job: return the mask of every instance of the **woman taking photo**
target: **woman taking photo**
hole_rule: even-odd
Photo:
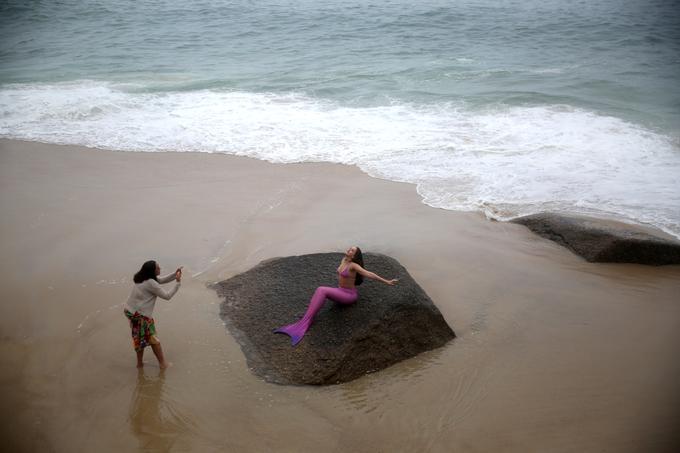
[[[165,360],[160,342],[156,336],[155,322],[152,316],[157,296],[168,301],[175,295],[181,284],[182,270],[181,266],[172,274],[160,278],[160,267],[155,261],[151,260],[144,263],[141,268],[134,276],[134,286],[128,299],[124,306],[124,312],[129,321],[132,332],[133,345],[137,355],[137,368],[143,367],[143,356],[145,347],[150,346],[157,359],[161,369],[167,368],[169,364]],[[177,281],[170,291],[166,292],[160,285],[173,281]]]

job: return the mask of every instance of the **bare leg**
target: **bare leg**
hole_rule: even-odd
[[[137,368],[142,368],[143,366],[143,361],[144,349],[143,349],[139,351],[136,351],[137,359]]]
[[[155,344],[151,345],[152,350],[158,360],[160,369],[166,369],[169,365],[165,360],[161,344]]]

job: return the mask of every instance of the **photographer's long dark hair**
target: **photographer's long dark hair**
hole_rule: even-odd
[[[140,270],[135,274],[133,279],[135,284],[141,283],[149,279],[157,280],[156,271],[157,262],[153,260],[149,260],[143,264]]]
[[[363,269],[364,266],[364,262],[362,253],[360,248],[356,246],[356,252],[352,260],[352,262],[359,264]],[[363,276],[357,272],[355,278],[355,285],[357,286],[362,284],[363,280]]]

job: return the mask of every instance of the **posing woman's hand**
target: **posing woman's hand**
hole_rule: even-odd
[[[386,285],[387,284],[391,286],[394,286],[398,281],[398,279],[393,279],[386,281]]]

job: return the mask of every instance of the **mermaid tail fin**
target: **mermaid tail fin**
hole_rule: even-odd
[[[291,342],[292,346],[295,346],[301,341],[307,330],[307,326],[306,326],[301,322],[296,323],[276,329],[273,333],[282,333],[287,335],[291,337]]]
[[[290,336],[293,346],[297,345],[303,337],[312,323],[314,318],[323,305],[327,296],[331,297],[334,300],[338,299],[343,303],[350,303],[356,300],[357,295],[356,290],[347,294],[345,289],[325,287],[318,287],[315,291],[308,307],[304,315],[300,320],[293,324],[282,327],[273,331],[276,333],[283,333]]]

